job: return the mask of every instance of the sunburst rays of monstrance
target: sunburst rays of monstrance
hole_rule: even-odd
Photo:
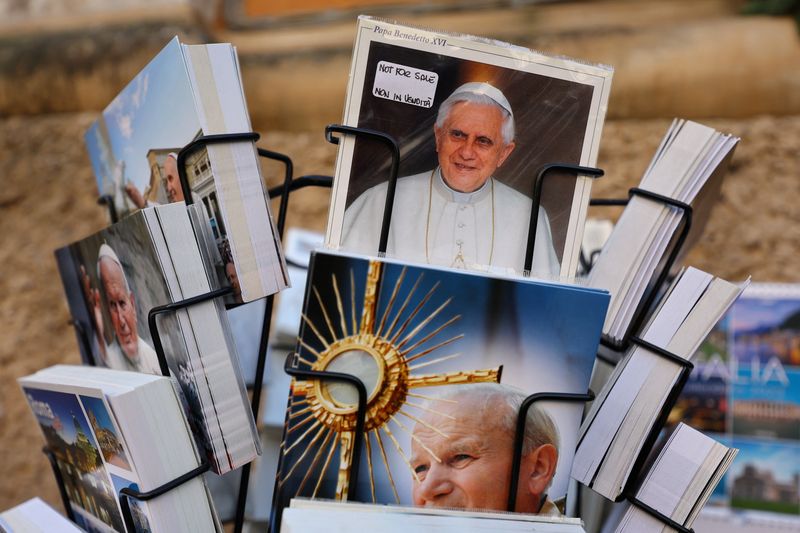
[[[416,373],[419,369],[458,357],[458,353],[438,357],[439,350],[462,338],[464,334],[457,334],[427,347],[429,341],[455,324],[462,315],[453,315],[427,333],[422,332],[444,312],[453,298],[449,298],[425,315],[421,310],[434,295],[439,283],[434,284],[421,298],[414,296],[424,276],[420,274],[404,297],[400,296],[406,272],[405,266],[395,282],[387,305],[381,316],[377,317],[383,265],[380,261],[369,261],[360,320],[356,319],[354,273],[350,270],[350,314],[346,314],[336,274],[330,275],[337,308],[328,310],[316,286],[312,285],[312,292],[324,319],[316,324],[304,314],[302,320],[323,349],[315,349],[300,335],[299,342],[305,356],[298,359],[312,370],[348,373],[360,378],[366,387],[368,396],[364,430],[364,435],[372,501],[376,501],[372,447],[377,446],[396,501],[400,500],[387,456],[389,441],[417,479],[416,474],[389,424],[390,420],[401,431],[415,438],[411,431],[412,424],[420,424],[446,437],[443,433],[408,410],[408,406],[446,416],[429,406],[420,405],[409,400],[437,400],[411,391],[423,387],[499,381],[502,367],[492,369],[424,374]],[[282,453],[284,457],[301,445],[305,448],[278,480],[280,488],[289,480],[302,477],[295,493],[300,494],[309,481],[315,483],[311,496],[316,497],[324,476],[338,448],[338,473],[335,496],[336,500],[346,500],[348,496],[358,401],[351,385],[328,382],[295,380],[292,386]],[[393,311],[400,298],[403,302]],[[435,459],[434,454],[418,441]]]

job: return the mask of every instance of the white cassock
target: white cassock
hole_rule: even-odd
[[[110,368],[121,370],[127,370],[156,375],[161,375],[161,370],[157,355],[154,349],[147,344],[141,337],[137,337],[137,357],[136,361],[132,361],[126,356],[117,342],[113,342],[106,346],[106,354],[105,363]]]
[[[409,261],[465,268],[491,267],[523,272],[532,201],[528,197],[492,178],[479,189],[471,193],[461,193],[446,186],[438,169],[398,179],[387,246],[387,256]],[[384,182],[373,187],[361,194],[345,211],[343,234],[341,246],[343,250],[372,255],[377,253],[388,182]],[[545,277],[558,276],[560,266],[554,250],[548,216],[540,206],[531,274]]]

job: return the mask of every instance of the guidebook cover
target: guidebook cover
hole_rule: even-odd
[[[350,476],[357,407],[356,393],[348,384],[297,379],[292,383],[275,493],[278,513],[295,496],[473,509],[506,510],[508,496],[513,436],[518,409],[525,396],[539,392],[586,393],[608,301],[608,293],[569,285],[478,275],[458,270],[435,268],[317,251],[312,256],[295,362],[300,369],[342,372],[360,377],[368,394],[360,474],[356,480]],[[516,511],[557,515],[564,502],[583,404],[534,403],[528,417]]]
[[[800,515],[800,367],[800,286],[762,283],[749,286],[705,342],[698,356],[699,360],[676,407],[675,416],[682,416],[700,429],[718,434],[713,436],[741,450],[715,495],[715,501],[736,508]]]
[[[557,162],[591,166],[595,165],[612,76],[611,68],[543,55],[517,46],[464,35],[442,33],[361,17],[358,25],[343,123],[390,134],[400,146],[399,172],[386,256],[404,260],[448,266],[522,272],[524,263],[535,177],[544,165]],[[371,255],[377,252],[391,162],[389,150],[380,142],[346,135],[340,143],[326,241],[330,247]],[[574,276],[589,196],[590,179],[556,173],[546,179],[537,224],[532,271],[541,277]]]
[[[23,386],[23,391],[44,435],[48,450],[52,453],[63,479],[67,495],[77,524],[86,531],[99,532],[125,531],[117,494],[122,487],[129,487],[139,491],[138,479],[129,460],[126,444],[114,422],[105,399],[101,397]],[[138,531],[150,531],[145,504],[131,498],[131,513]]]

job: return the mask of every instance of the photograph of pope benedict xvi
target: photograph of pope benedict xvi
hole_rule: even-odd
[[[403,260],[450,267],[522,274],[528,238],[534,180],[543,165],[555,162],[579,163],[591,142],[595,118],[592,86],[553,76],[373,42],[370,49],[359,105],[358,126],[388,133],[396,139],[400,148],[400,162],[386,255]],[[331,243],[343,250],[372,255],[377,253],[389,176],[389,157],[387,148],[367,139],[356,139],[352,154],[340,242]],[[575,275],[560,268],[569,239],[568,231],[578,192],[575,178],[566,174],[547,177],[539,210],[531,272],[535,277],[550,278]],[[385,97],[376,89],[386,76],[372,71],[386,64],[401,65],[415,72],[427,72],[435,81],[435,95],[428,107]]]
[[[522,270],[526,249],[531,199],[493,177],[515,149],[515,129],[513,109],[502,92],[487,82],[470,82],[460,86],[440,105],[433,130],[438,161],[435,168],[399,180],[397,184],[391,248],[386,251],[391,255],[415,261],[461,268],[483,265]],[[388,182],[383,182],[360,195],[346,210],[343,245],[348,249],[375,249],[373,237],[382,220]],[[558,275],[560,266],[554,249],[549,220],[545,208],[539,210],[533,262],[534,273],[549,276]]]

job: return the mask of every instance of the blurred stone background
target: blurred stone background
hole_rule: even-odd
[[[420,5],[409,0],[115,0],[0,0],[0,295],[0,498],[0,510],[37,495],[62,509],[48,463],[40,452],[41,436],[14,380],[48,365],[80,361],[52,251],[106,225],[106,214],[96,202],[95,184],[82,135],[103,108],[175,33],[188,43],[227,41],[238,45],[246,93],[255,131],[262,133],[261,146],[292,156],[296,175],[332,174],[336,148],[323,140],[324,125],[340,121],[357,14],[366,13],[434,29],[470,33],[616,67],[598,166],[607,172],[592,191],[595,197],[622,197],[639,179],[673,117],[691,118],[741,137],[722,196],[703,237],[685,262],[735,281],[751,275],[755,281],[800,281],[795,263],[800,257],[800,43],[797,25],[790,16],[744,16],[742,0],[611,0],[544,2],[513,0],[438,0]],[[324,230],[329,192],[306,189],[293,196],[288,225]],[[277,164],[264,163],[270,185],[278,183],[282,170]],[[613,207],[593,210],[594,216],[617,216]]]

